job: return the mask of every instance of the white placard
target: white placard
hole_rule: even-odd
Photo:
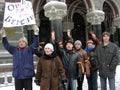
[[[20,2],[14,3],[6,2],[5,5],[5,10],[3,23],[3,27],[11,27],[22,26],[27,25],[36,24],[35,21],[34,13],[33,12],[32,3],[29,1],[23,1],[25,2]]]

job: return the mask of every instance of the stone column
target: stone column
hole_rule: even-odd
[[[101,28],[101,22],[104,21],[105,16],[103,11],[99,10],[94,10],[88,13],[87,14],[87,21],[92,24],[93,28],[93,30],[99,39],[100,39],[102,31]]]
[[[45,4],[44,8],[45,12],[45,16],[48,17],[51,22],[51,31],[54,30],[56,35],[55,34],[56,38],[56,41],[60,41],[63,40],[63,31],[62,20],[65,15],[66,17],[67,11],[67,5],[63,2],[51,0],[52,1],[47,2],[47,4]]]
[[[119,40],[120,34],[120,17],[116,18],[114,20],[114,26],[116,26],[116,30],[118,34],[118,44],[120,48],[120,38]]]
[[[33,43],[34,33],[32,29],[31,30],[31,26],[26,26],[27,32],[27,34],[28,46],[32,44]]]

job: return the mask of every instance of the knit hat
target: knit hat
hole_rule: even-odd
[[[78,44],[82,46],[82,44],[80,40],[76,40],[74,44],[74,45]]]
[[[111,36],[110,35],[110,33],[106,32],[103,32],[102,37],[105,35]]]
[[[87,40],[87,45],[89,43],[93,43],[93,41],[91,40]]]
[[[23,42],[24,40],[27,45],[28,43],[28,42],[26,38],[27,37],[23,37],[19,39],[19,42],[23,40]]]
[[[53,45],[51,43],[47,43],[44,48],[44,49],[47,48],[51,49],[51,51],[54,51]]]

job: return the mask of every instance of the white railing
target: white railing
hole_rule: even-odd
[[[8,63],[6,64],[0,64],[0,68],[2,71],[0,73],[0,87],[2,87],[14,85],[14,78],[12,76],[12,63]],[[35,67],[37,64],[37,62],[34,62]]]
[[[6,64],[0,64],[0,67],[2,71],[0,73],[0,80],[1,78],[0,83],[0,87],[9,86],[10,85],[14,85],[14,79],[13,79],[11,70],[8,70],[12,68],[12,63],[8,63]]]
[[[0,83],[0,87],[2,87],[14,85],[14,78],[12,76],[12,72],[3,72],[5,73],[0,73],[0,79],[2,79]],[[11,80],[10,81],[7,79],[11,78]]]

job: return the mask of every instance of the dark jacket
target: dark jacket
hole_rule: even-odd
[[[54,53],[51,55],[47,55],[45,54],[41,57],[40,57],[37,67],[36,75],[36,79],[40,80],[40,90],[48,90],[48,88],[51,90],[58,90],[58,84],[59,78],[58,69],[60,73],[62,77],[62,78],[66,78],[65,73],[65,69],[64,71],[63,65],[59,57],[54,55]]]
[[[61,53],[59,53],[62,59],[62,63],[63,63],[65,69],[66,75],[67,78],[71,78],[75,79],[79,76],[82,76],[79,74],[83,74],[78,72],[81,72],[80,68],[81,70],[81,68],[77,66],[80,65],[76,63],[81,62],[81,58],[80,58],[79,54],[73,51],[68,51],[62,48],[59,48],[59,52]]]
[[[34,68],[33,60],[34,48],[37,48],[38,46],[39,38],[40,37],[36,36],[35,37],[33,44],[32,43],[29,47],[22,49],[19,48],[11,45],[8,43],[7,37],[5,37],[2,39],[3,45],[8,52],[13,56],[13,77],[17,78],[18,79],[24,79],[33,77],[35,75]]]
[[[110,42],[107,46],[105,46],[102,44],[97,47],[96,50],[95,54],[97,58],[99,69],[99,74],[102,78],[106,78],[107,77],[111,78],[115,76],[116,67],[118,63],[118,47],[114,44]]]

